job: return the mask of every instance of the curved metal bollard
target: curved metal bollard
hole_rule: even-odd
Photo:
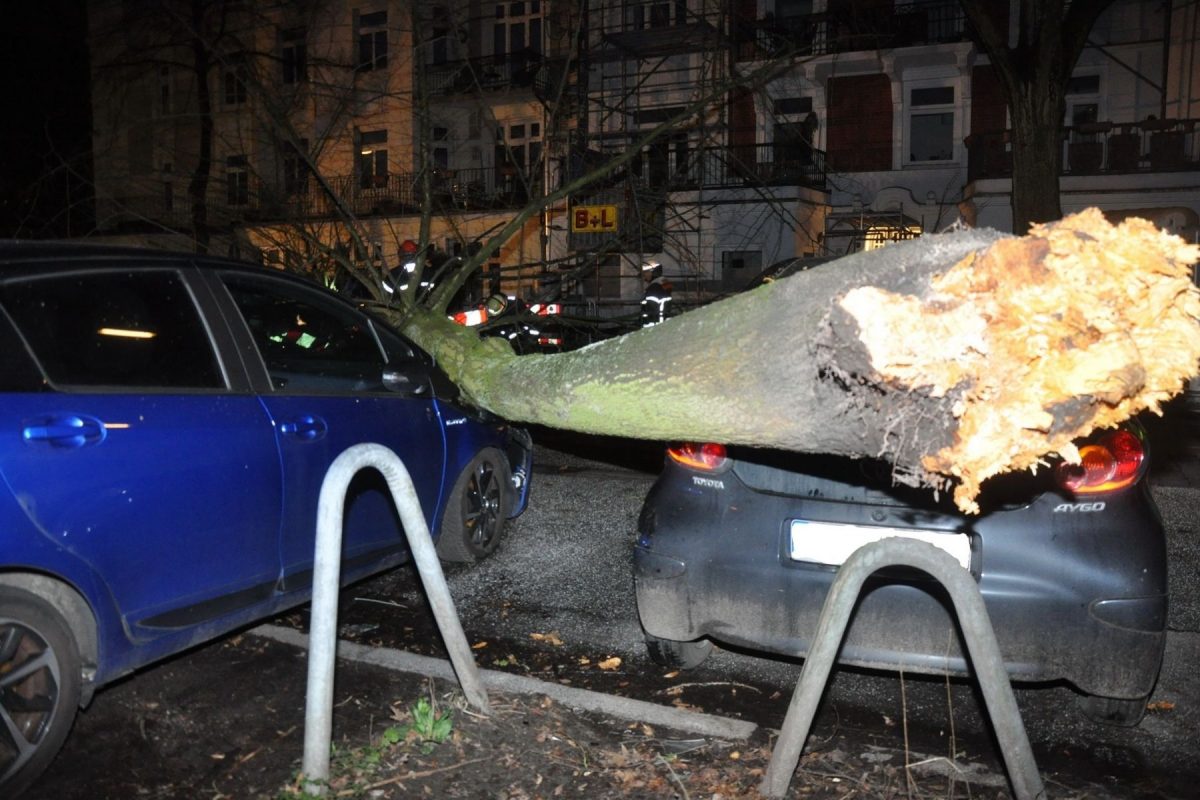
[[[395,452],[380,444],[358,444],[347,449],[330,465],[322,484],[318,504],[309,644],[309,661],[302,773],[306,792],[323,797],[329,775],[333,693],[344,504],[348,484],[365,467],[377,468],[386,480],[402,522],[407,541],[458,679],[469,702],[483,713],[490,712],[488,698],[453,603],[432,539],[409,473]]]
[[[971,575],[951,556],[928,543],[894,536],[862,547],[851,555],[837,573],[823,607],[810,651],[804,664],[767,771],[760,788],[766,797],[780,798],[786,794],[834,662],[865,580],[881,568],[904,565],[922,570],[938,580],[948,590],[965,637],[970,657],[1018,800],[1042,800],[1045,792],[981,593]]]

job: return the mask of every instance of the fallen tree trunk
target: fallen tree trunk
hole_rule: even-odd
[[[1200,363],[1200,296],[1188,272],[1200,250],[1137,219],[1111,226],[1093,209],[1014,238],[982,229],[934,235],[841,259],[669,320],[663,324],[570,353],[518,357],[500,349],[501,342],[446,334],[444,319],[410,318],[406,330],[429,349],[474,402],[509,420],[632,438],[709,441],[799,451],[888,459],[900,481],[942,488],[952,478],[958,507],[973,512],[981,481],[1002,472],[1030,467],[1049,454],[1078,458],[1071,440],[1160,404],[1179,391]]]

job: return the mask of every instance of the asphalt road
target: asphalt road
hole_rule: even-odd
[[[476,655],[483,665],[530,669],[530,652],[541,656],[538,669],[557,659],[556,675],[586,685],[586,667],[615,655],[623,661],[614,690],[666,702],[684,701],[710,712],[737,714],[778,728],[800,671],[800,664],[756,654],[721,650],[685,679],[690,688],[668,692],[660,687],[663,670],[645,656],[632,590],[631,558],[639,507],[652,481],[661,450],[636,443],[552,437],[552,446],[539,445],[535,458],[535,484],[531,507],[514,525],[501,549],[482,564],[448,570],[449,585],[470,640],[483,644]],[[1091,723],[1075,710],[1073,693],[1065,687],[1018,688],[1018,702],[1041,769],[1077,785],[1097,784],[1115,797],[1193,797],[1199,774],[1194,736],[1200,728],[1200,680],[1194,667],[1200,660],[1200,543],[1196,536],[1200,507],[1200,488],[1161,485],[1153,489],[1169,532],[1172,592],[1166,662],[1151,704],[1155,711],[1135,730]],[[858,729],[864,747],[906,747],[911,753],[936,757],[957,753],[959,760],[982,764],[1001,776],[1004,770],[973,683],[843,669],[836,673],[809,744],[818,747],[822,731]],[[392,578],[357,591],[364,603],[388,596],[410,608],[421,603],[419,586]],[[592,684],[605,688],[599,675]]]

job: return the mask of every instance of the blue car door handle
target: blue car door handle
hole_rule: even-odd
[[[280,430],[283,435],[307,441],[315,440],[324,436],[328,429],[326,422],[322,418],[312,415],[305,415],[295,420],[281,423]]]
[[[93,417],[73,414],[64,414],[49,417],[23,427],[22,437],[25,442],[46,442],[56,447],[77,448],[102,442],[106,438],[107,429],[102,421]]]

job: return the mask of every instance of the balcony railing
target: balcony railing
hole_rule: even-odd
[[[686,158],[672,152],[668,159],[648,157],[632,163],[624,175],[636,186],[653,190],[676,191],[702,188],[716,188],[755,185],[781,185],[804,186],[824,190],[826,186],[825,152],[816,149],[769,144],[755,144],[703,148],[687,151]]]
[[[217,229],[250,221],[278,221],[340,217],[343,208],[356,216],[418,213],[421,209],[421,182],[417,172],[372,177],[365,185],[361,176],[337,176],[328,179],[329,186],[341,205],[312,181],[303,190],[288,192],[262,181],[253,182],[245,203],[229,204],[216,183],[208,204],[207,217],[210,225]],[[525,180],[512,169],[440,170],[432,180],[432,202],[437,210],[499,210],[519,208],[544,193],[539,175]],[[165,227],[182,230],[192,226],[190,204],[187,198],[176,198],[168,204],[161,195],[146,194],[99,200],[102,215],[98,225],[106,230]]]
[[[543,59],[541,55],[531,50],[513,54],[479,57],[424,66],[427,89],[431,94],[451,94],[468,93],[478,90],[493,91],[512,88],[532,87]]]
[[[1063,133],[1063,175],[1078,175],[1184,171],[1200,169],[1200,119],[1163,119],[1131,123],[1095,122],[1066,127]],[[1012,173],[1011,131],[994,131],[969,135],[966,140],[969,155],[968,180],[1009,177]]]
[[[502,167],[436,171],[432,181],[432,198],[435,208],[467,210],[492,210],[518,208],[542,193],[540,175],[524,179],[514,170]],[[333,192],[354,216],[417,213],[422,205],[421,179],[419,173],[400,173],[373,177],[365,183],[360,176],[341,176],[328,179]],[[337,205],[329,195],[310,185],[305,191],[286,194],[273,192],[264,187],[253,197],[247,211],[247,217],[263,219],[310,218],[330,217],[339,214]]]
[[[770,17],[742,25],[739,37],[741,43],[738,54],[739,60],[757,60],[785,54],[802,55],[820,55],[961,41],[966,37],[965,15],[958,0],[918,0],[887,11],[873,9],[869,12],[846,8],[821,13],[786,17]]]

